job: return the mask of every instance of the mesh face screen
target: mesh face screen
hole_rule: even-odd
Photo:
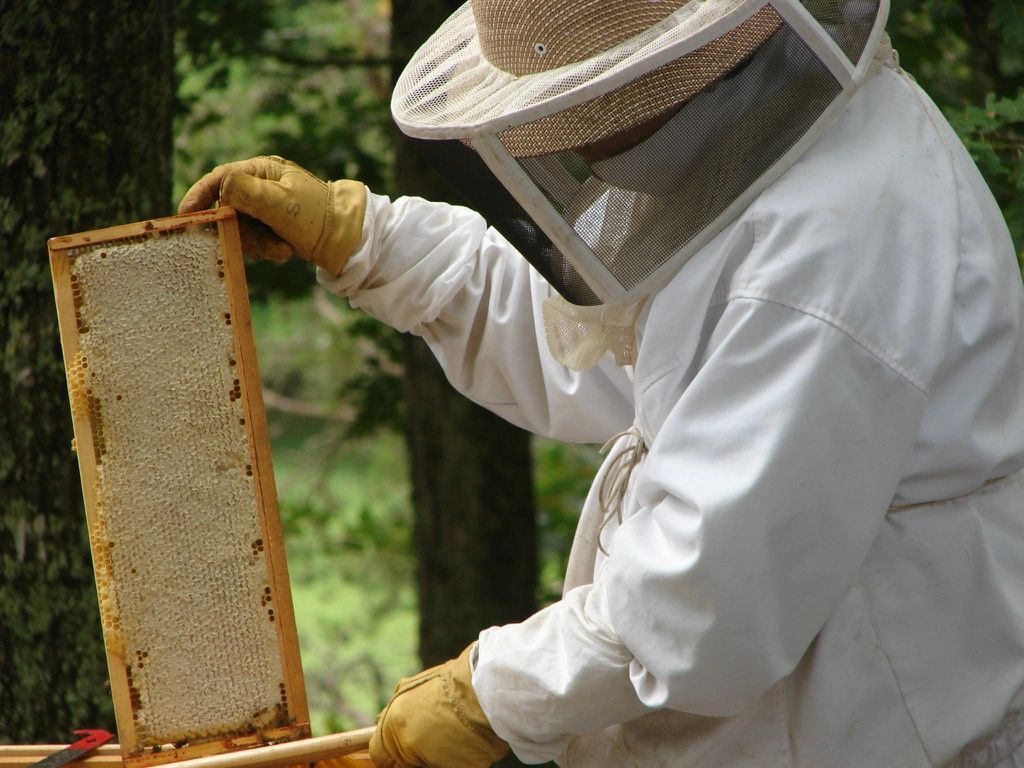
[[[96,464],[95,516],[90,528],[106,646],[127,668],[135,730],[142,745],[164,744],[247,732],[288,722],[288,713],[270,577],[264,554],[252,453],[246,429],[238,362],[217,232],[194,226],[180,231],[84,247],[68,252],[79,350],[68,370],[73,412],[92,425],[95,445],[78,448],[93,451]]]
[[[626,131],[594,145],[525,157],[502,134],[498,135],[509,155],[555,211],[578,235],[577,246],[563,254],[534,221],[551,221],[551,210],[535,208],[529,192],[517,193],[526,209],[507,193],[478,154],[459,142],[414,141],[444,175],[541,273],[564,298],[578,305],[600,304],[594,289],[579,274],[609,277],[599,294],[615,297],[630,292],[676,258],[680,262],[711,236],[713,225],[719,228],[751,189],[759,189],[781,171],[780,163],[844,92],[841,84],[797,32],[784,23],[750,58],[712,86],[690,98],[651,135],[645,128],[634,141]],[[880,8],[879,0],[802,0],[806,8],[854,63],[864,54]],[[630,147],[609,155],[603,147]],[[565,238],[558,238],[567,249],[573,245]]]
[[[701,233],[799,141],[841,92],[842,87],[792,28],[784,26],[750,60],[717,85],[693,98],[660,130],[631,149],[610,158],[598,159],[585,149],[517,160],[526,173],[586,244],[588,252],[577,256],[594,259],[610,272],[625,292],[635,287]],[[556,288],[565,295],[562,285],[555,283]]]
[[[593,305],[601,303],[589,287],[543,231],[497,179],[479,156],[462,142],[408,139],[419,153],[451,184],[454,189],[498,231],[568,300],[579,305]]]
[[[833,39],[854,64],[858,64],[868,42],[876,20],[880,3],[876,0],[803,0],[803,4]]]

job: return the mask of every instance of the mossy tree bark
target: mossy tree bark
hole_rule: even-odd
[[[537,538],[528,434],[459,396],[451,388],[429,350],[419,338],[405,339],[405,377],[407,400],[407,437],[411,458],[420,615],[420,654],[424,664],[433,664],[457,654],[486,626],[521,620],[534,611],[537,570]],[[449,0],[393,0],[392,53],[403,61],[462,3]],[[452,193],[399,136],[396,163],[396,189],[403,194],[415,194],[431,199],[444,199]]]
[[[70,420],[46,249],[46,237],[163,215],[170,211],[171,123],[174,101],[173,52],[174,0],[109,0],[105,2],[0,0],[0,241],[0,743],[60,742],[72,739],[72,728],[113,726],[96,597],[75,458],[70,449]]]

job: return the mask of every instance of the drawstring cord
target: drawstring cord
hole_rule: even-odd
[[[599,452],[605,456],[620,439],[630,437],[633,441],[615,453],[609,460],[607,468],[598,489],[598,501],[603,514],[603,520],[598,531],[598,547],[603,554],[608,555],[601,542],[601,534],[614,516],[620,526],[623,522],[622,513],[630,478],[634,469],[649,451],[638,428],[635,424],[628,429],[615,435],[606,442]]]

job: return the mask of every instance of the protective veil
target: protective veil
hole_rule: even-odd
[[[560,294],[545,306],[546,334],[553,355],[574,370],[585,370],[610,350],[620,365],[634,362],[633,324],[645,297],[662,287],[677,270],[810,147],[868,77],[881,39],[888,8],[885,0],[682,0],[546,3],[540,12],[527,0],[473,1],[454,15],[415,56],[399,80],[391,105],[397,123],[426,152],[481,213],[518,248]]]

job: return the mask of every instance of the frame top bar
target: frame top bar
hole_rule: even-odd
[[[197,225],[213,223],[229,218],[235,214],[235,210],[229,206],[221,206],[214,209],[147,220],[135,223],[50,238],[47,244],[51,252],[92,245],[100,243],[148,235],[153,233],[170,231]]]

